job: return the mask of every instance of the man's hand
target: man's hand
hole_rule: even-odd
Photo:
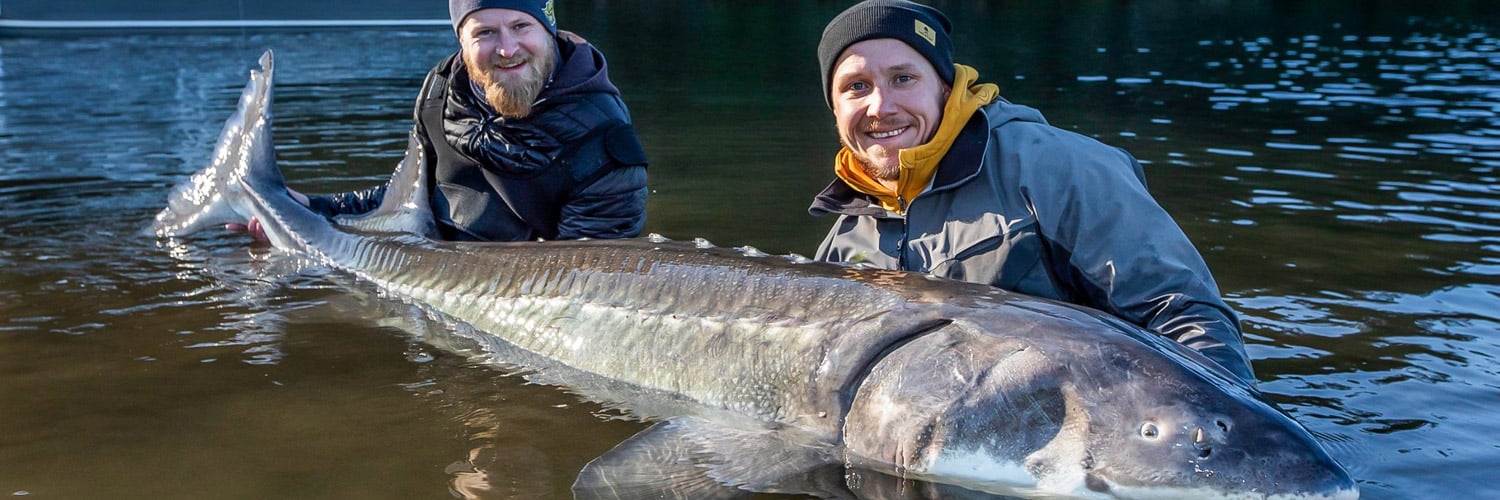
[[[265,233],[263,228],[258,219],[252,218],[245,224],[230,223],[225,225],[225,229],[232,232],[247,232],[252,238],[258,242],[269,242],[269,239]]]
[[[259,242],[269,242],[269,238],[266,234],[262,225],[258,219],[252,218],[245,224],[232,223],[226,224],[225,229],[232,232],[246,232],[255,240]],[[308,206],[310,202],[307,196],[288,187],[288,195],[304,206]]]

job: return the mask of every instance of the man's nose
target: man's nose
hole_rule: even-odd
[[[891,97],[888,90],[877,85],[870,93],[868,103],[866,110],[868,116],[877,118],[890,115],[896,112],[895,102]]]
[[[516,56],[520,50],[520,46],[517,37],[505,32],[499,34],[496,51],[499,56],[505,58],[512,58]]]

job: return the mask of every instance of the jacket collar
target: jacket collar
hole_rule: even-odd
[[[940,162],[933,176],[930,192],[952,189],[978,175],[981,168],[982,157],[988,143],[989,120],[985,112],[986,108],[982,108],[969,119]],[[883,216],[889,213],[875,197],[857,191],[842,179],[836,179],[817,195],[808,212],[814,216],[835,213],[857,216]]]
[[[944,105],[939,126],[926,143],[898,151],[899,175],[894,189],[869,174],[847,145],[838,154],[835,161],[835,174],[853,189],[872,196],[886,209],[901,212],[905,201],[914,199],[931,186],[936,170],[961,131],[980,107],[994,100],[998,93],[997,85],[977,83],[979,73],[971,67],[956,63],[953,87]]]
[[[559,60],[547,84],[537,98],[538,108],[533,110],[534,115],[545,107],[544,102],[556,103],[578,95],[593,93],[604,93],[619,95],[619,89],[609,80],[606,60],[598,49],[587,43],[575,43],[563,37],[556,38]],[[472,83],[460,52],[452,54],[441,67],[446,68],[439,75],[449,79],[449,93],[462,95],[471,104],[493,112],[479,95],[483,94]]]

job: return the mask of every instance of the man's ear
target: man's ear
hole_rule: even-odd
[[[585,44],[588,42],[584,38],[570,31],[558,29],[557,33],[558,37],[565,39],[575,44]]]

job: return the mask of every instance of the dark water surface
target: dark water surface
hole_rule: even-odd
[[[294,185],[312,193],[363,187],[381,181],[400,156],[415,93],[426,70],[456,46],[447,30],[433,29],[296,33],[114,34],[0,40],[0,495],[60,498],[446,498],[459,490],[487,498],[564,497],[578,468],[643,427],[553,388],[531,385],[424,344],[410,333],[400,306],[383,302],[353,280],[222,233],[169,244],[137,236],[172,186],[203,165],[258,53],[277,50],[276,140],[282,165]],[[1145,163],[1152,190],[1203,251],[1230,303],[1243,314],[1249,348],[1264,390],[1319,436],[1359,481],[1366,498],[1494,498],[1500,489],[1490,478],[1500,462],[1500,166],[1500,38],[1490,2],[1048,2],[946,3],[956,20],[958,60],[976,66],[1009,99],[1042,109],[1052,123],[1127,148]],[[563,2],[557,7],[563,23],[604,48],[653,160],[649,232],[809,255],[829,223],[804,214],[811,195],[827,183],[835,139],[813,58],[818,33],[842,4],[800,2]]]

